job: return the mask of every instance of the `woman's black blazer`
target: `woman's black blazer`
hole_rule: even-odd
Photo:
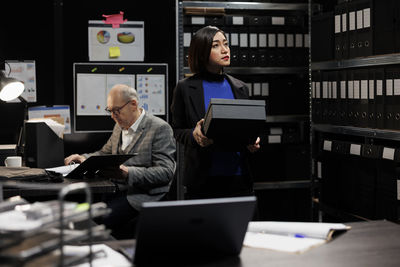
[[[183,174],[183,179],[184,183],[188,188],[195,187],[203,182],[202,177],[206,177],[211,163],[209,153],[215,148],[215,144],[204,148],[198,145],[193,138],[192,133],[198,121],[205,117],[204,90],[202,84],[203,80],[201,74],[195,74],[193,76],[180,80],[174,90],[173,94],[173,98],[171,106],[171,124],[174,131],[174,135],[177,141],[184,145]],[[249,90],[245,83],[229,75],[224,74],[232,89],[235,99],[248,99],[249,95]],[[179,163],[182,164],[182,158]]]

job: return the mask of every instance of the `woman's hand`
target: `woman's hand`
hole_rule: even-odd
[[[260,139],[258,136],[254,144],[250,145],[247,146],[247,149],[252,153],[253,153],[259,150],[260,148]]]
[[[205,147],[210,145],[213,144],[213,140],[206,137],[202,132],[202,126],[204,122],[204,119],[201,119],[201,120],[197,122],[196,126],[193,132],[193,137],[198,144],[202,147]]]

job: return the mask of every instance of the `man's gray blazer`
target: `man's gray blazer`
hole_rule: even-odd
[[[131,206],[137,210],[140,209],[141,203],[149,201],[156,201],[162,198],[168,192],[170,184],[173,178],[176,166],[175,158],[176,146],[172,129],[168,123],[157,117],[146,113],[140,123],[132,141],[123,152],[121,148],[121,134],[122,130],[118,124],[115,125],[111,136],[101,150],[90,154],[82,154],[86,158],[92,155],[117,154],[130,154],[137,153],[137,155],[128,160],[124,164],[129,170],[127,198]]]

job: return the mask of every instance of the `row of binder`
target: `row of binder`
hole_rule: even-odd
[[[375,0],[354,0],[352,1],[339,1],[332,12],[327,12],[316,15],[312,19],[313,45],[314,53],[313,61],[320,61],[334,59],[338,60],[375,55],[387,54],[400,51],[400,20],[398,19],[400,10],[400,3],[395,0],[387,0],[383,1]]]
[[[309,37],[308,33],[296,32],[278,32],[265,28],[260,28],[258,32],[251,29],[239,29],[225,28],[226,34],[231,51],[231,66],[258,66],[262,67],[275,66],[303,66],[307,64],[308,60]],[[188,66],[187,57],[192,35],[199,29],[197,28],[185,27],[183,38],[183,43],[185,58],[184,66]]]
[[[389,160],[393,162],[400,162],[400,148],[391,147],[384,145],[372,144],[368,144],[357,142],[345,140],[337,140],[330,138],[324,138],[323,140],[319,140],[317,156],[322,156],[326,153],[331,153],[343,156],[346,155],[350,155],[365,158],[383,160]]]
[[[277,15],[212,15],[208,14],[202,15],[185,15],[183,21],[185,25],[208,25],[221,26],[225,25],[248,26],[267,26],[271,25],[278,26],[284,26],[307,27],[307,16],[303,13],[297,13],[299,14]]]
[[[321,201],[325,204],[364,217],[371,219],[382,219],[397,220],[399,215],[398,204],[400,197],[398,189],[400,182],[397,178],[399,174],[396,166],[399,161],[399,150],[394,148],[388,148],[379,145],[363,144],[359,144],[347,141],[335,140],[330,139],[320,141],[319,154],[316,160],[317,172],[317,177],[322,184],[321,189]],[[389,155],[394,156],[395,160],[386,160],[387,153],[386,148],[392,151]],[[357,145],[357,150],[351,147]]]
[[[400,68],[396,67],[392,67],[384,68],[375,68],[352,69],[336,71],[320,71],[312,73],[312,121],[315,123],[352,126],[385,129],[400,129]]]

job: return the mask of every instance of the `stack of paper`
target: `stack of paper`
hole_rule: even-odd
[[[294,253],[301,253],[313,247],[318,246],[332,239],[333,234],[342,231],[350,229],[350,227],[339,223],[323,223],[301,222],[280,222],[265,221],[261,222],[250,222],[248,228],[244,241],[244,245],[248,247],[261,248]]]

